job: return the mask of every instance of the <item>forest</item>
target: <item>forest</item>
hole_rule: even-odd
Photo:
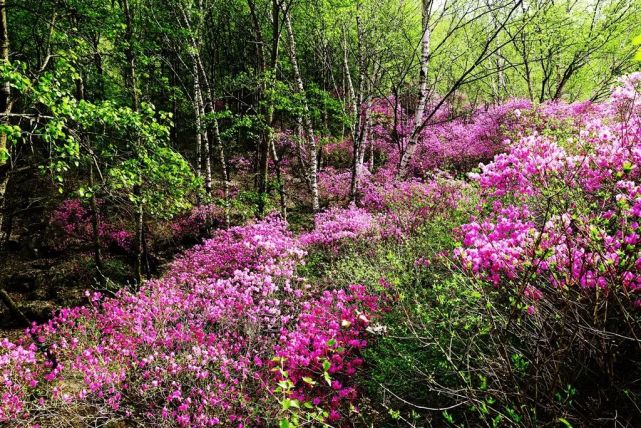
[[[641,0],[0,0],[0,426],[41,428],[226,427],[641,427]]]

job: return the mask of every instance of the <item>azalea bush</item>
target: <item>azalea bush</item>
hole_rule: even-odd
[[[337,253],[342,246],[358,241],[379,239],[379,226],[377,217],[366,210],[352,205],[348,209],[333,208],[316,215],[314,220],[315,226],[311,232],[304,233],[300,236],[300,240],[304,245],[320,247],[325,251]]]
[[[633,426],[640,413],[633,404],[641,395],[635,380],[640,377],[638,357],[641,315],[639,307],[639,272],[641,260],[639,234],[641,127],[639,103],[639,74],[622,79],[607,102],[571,104],[551,103],[518,113],[522,121],[512,128],[512,138],[504,143],[504,150],[469,176],[471,190],[448,212],[426,223],[393,249],[384,245],[371,265],[396,267],[386,272],[399,296],[392,310],[380,320],[385,332],[364,352],[370,371],[363,382],[389,419],[422,426],[438,421],[454,426],[541,426],[545,425],[586,426],[601,418]],[[372,278],[377,270],[365,262],[340,261],[339,275]]]
[[[85,245],[94,241],[94,233],[92,223],[92,218],[93,214],[83,201],[79,199],[68,199],[63,201],[56,207],[51,216],[50,222],[53,227],[58,229],[62,236],[52,243],[53,248],[59,251],[66,249],[69,245]],[[130,252],[133,239],[133,233],[125,228],[105,221],[101,219],[98,229],[98,238],[107,245],[119,251]]]
[[[0,385],[0,395],[6,398],[0,416],[4,423],[15,421],[19,424],[52,423],[64,408],[109,420],[124,418],[155,426],[246,426],[267,421],[291,418],[284,400],[296,400],[298,407],[312,410],[296,417],[335,421],[346,415],[357,396],[352,377],[363,362],[358,353],[366,345],[365,330],[377,307],[376,299],[360,287],[325,292],[319,296],[297,276],[296,269],[306,254],[281,220],[271,218],[262,222],[218,232],[210,239],[179,257],[161,279],[146,282],[136,294],[122,289],[112,298],[89,292],[89,306],[61,310],[49,323],[32,327],[18,345],[2,342],[0,352],[4,376]],[[293,383],[292,388],[275,392],[285,377]],[[35,345],[48,352],[36,353]]]
[[[521,396],[538,398],[517,414],[530,424],[554,417],[585,424],[595,416],[593,403],[601,403],[598,410],[629,421],[637,415],[624,401],[638,399],[640,392],[633,384],[638,374],[638,338],[641,333],[640,295],[641,241],[638,233],[641,202],[641,172],[638,167],[641,156],[641,119],[638,99],[641,75],[635,74],[622,79],[609,101],[574,121],[583,126],[566,129],[566,133],[534,134],[511,143],[506,153],[499,155],[470,177],[477,183],[481,199],[475,215],[457,230],[462,244],[454,253],[464,271],[486,286],[495,306],[509,315],[497,333],[505,339],[497,347],[496,363],[481,370],[490,387],[499,391],[503,401],[518,402]],[[511,388],[501,377],[507,374],[518,388]],[[577,115],[582,116],[586,110],[577,109]]]
[[[640,285],[638,271],[641,261],[639,251],[638,219],[641,213],[641,172],[638,167],[641,156],[641,118],[635,103],[636,92],[619,95],[631,81],[638,81],[635,75],[623,81],[623,88],[615,91],[606,116],[589,122],[585,128],[571,139],[562,141],[536,135],[524,138],[513,144],[508,152],[500,155],[471,178],[478,182],[482,200],[479,209],[482,215],[461,226],[463,246],[456,252],[468,269],[497,286],[519,288],[518,284],[543,282],[543,287],[558,289],[578,288],[610,298],[622,299],[620,303],[634,306]]]

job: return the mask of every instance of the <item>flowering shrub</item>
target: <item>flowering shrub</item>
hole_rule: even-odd
[[[23,417],[28,412],[24,402],[29,399],[30,391],[37,387],[43,370],[37,365],[37,349],[35,344],[31,344],[26,347],[12,343],[6,339],[1,339],[0,344],[0,421],[4,422]]]
[[[482,167],[482,173],[471,176],[479,185],[482,197],[481,211],[489,214],[462,226],[463,246],[456,253],[470,270],[496,284],[520,283],[524,278],[540,278],[555,288],[575,287],[604,290],[606,295],[618,294],[623,301],[634,302],[641,289],[639,219],[641,204],[641,172],[638,167],[641,157],[641,118],[636,104],[637,92],[631,92],[630,85],[639,80],[633,76],[623,80],[621,88],[615,90],[611,102],[601,109],[601,117],[591,119],[582,130],[566,141],[557,141],[538,135],[527,136],[511,146],[507,153],[498,155],[493,162]],[[628,107],[627,113],[622,115],[621,105]]]
[[[178,258],[163,278],[146,282],[136,294],[121,289],[114,299],[90,293],[90,306],[63,310],[46,324],[32,327],[20,347],[4,340],[0,345],[0,369],[4,375],[0,385],[0,396],[4,397],[0,421],[6,422],[15,417],[46,424],[49,409],[90,403],[101,417],[124,417],[154,426],[170,425],[199,427],[221,425],[245,426],[277,419],[283,410],[273,395],[284,375],[296,383],[287,394],[287,400],[299,400],[318,410],[321,419],[334,420],[357,398],[351,378],[361,363],[357,352],[367,344],[364,335],[370,313],[376,309],[375,299],[367,295],[362,287],[330,291],[317,298],[294,273],[305,254],[295,237],[286,231],[285,223],[273,217],[261,222],[214,233],[213,237]],[[40,346],[49,349],[55,360],[36,353],[31,337],[35,337]],[[303,378],[313,380],[308,390],[300,383]],[[272,371],[274,361],[281,362],[280,371]],[[330,364],[321,374],[317,367],[325,367],[325,360]],[[332,385],[320,386],[328,380]]]
[[[280,342],[276,347],[276,356],[272,361],[272,365],[278,368],[281,390],[287,389],[290,393],[287,399],[302,403],[308,403],[317,408],[325,409],[321,414],[332,424],[341,419],[341,410],[349,409],[349,404],[354,403],[357,397],[357,391],[354,385],[353,377],[364,362],[359,352],[368,345],[364,334],[370,323],[369,314],[374,314],[380,309],[378,300],[367,293],[364,287],[353,285],[347,290],[325,291],[320,298],[303,304],[303,310],[292,329],[281,330]]]
[[[319,172],[318,182],[320,194],[329,201],[339,203],[348,200],[350,195],[351,175],[351,170],[340,170],[329,166]],[[361,181],[368,180],[365,176]],[[366,169],[364,174],[368,175]]]
[[[356,240],[371,239],[377,239],[378,224],[376,218],[366,210],[352,205],[348,209],[334,208],[330,209],[315,216],[315,228],[310,232],[301,235],[300,240],[302,244],[307,245],[321,246],[322,248],[336,253],[340,249],[343,244]]]
[[[52,245],[56,250],[60,251],[73,244],[77,245],[92,242],[93,236],[92,219],[92,215],[91,211],[87,209],[80,199],[69,199],[62,202],[53,212],[51,218],[50,223],[60,229],[65,235],[63,239],[55,240]],[[133,233],[127,230],[112,224],[101,221],[99,225],[98,233],[101,240],[107,244],[112,246],[122,251],[126,251],[130,250],[133,240]]]
[[[175,219],[170,225],[174,239],[179,241],[190,240],[194,240],[206,235],[208,230],[218,225],[223,223],[224,213],[224,209],[216,205],[204,205],[196,206],[188,213]]]
[[[426,179],[412,179],[404,181],[397,181],[391,178],[386,180],[379,173],[376,182],[372,181],[363,189],[362,205],[371,212],[380,213],[383,236],[399,238],[414,233],[424,224],[428,221],[439,216],[448,215],[461,203],[465,196],[465,183],[454,179],[446,173],[440,173]]]

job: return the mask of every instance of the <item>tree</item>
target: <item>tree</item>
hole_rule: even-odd
[[[8,118],[11,111],[11,97],[10,83],[6,78],[0,85],[0,186],[0,248],[1,250],[5,240],[4,233],[4,217],[5,197],[9,176],[9,167],[8,163],[9,155],[7,143],[8,138],[9,126]],[[10,66],[9,59],[9,41],[6,0],[0,0],[0,68],[4,69]]]
[[[284,20],[288,41],[289,54],[292,67],[295,89],[297,95],[301,104],[297,119],[301,138],[304,134],[307,145],[307,157],[301,155],[301,159],[305,159],[306,174],[308,178],[311,193],[312,207],[313,211],[319,211],[320,207],[318,183],[318,152],[317,143],[310,115],[310,110],[298,62],[295,39],[292,27],[290,13],[291,9],[283,2],[282,7],[284,16]],[[304,147],[300,146],[301,153]]]
[[[422,111],[428,103],[421,104],[422,94],[421,92],[412,131],[404,148],[400,159],[398,177],[406,177],[408,166],[415,152],[421,132],[429,125],[430,121],[444,104],[449,101],[454,94],[467,84],[480,79],[475,73],[509,41],[495,43],[499,35],[503,33],[515,14],[522,4],[522,0],[508,0],[504,2],[489,3],[481,2],[468,2],[464,4],[453,3],[443,8],[436,21],[437,27],[447,12],[453,15],[446,21],[444,34],[430,54],[430,42],[425,39],[431,34],[425,30],[430,28],[431,8],[431,1],[424,2],[423,36],[421,40],[422,51],[420,64],[422,73],[427,73],[427,63],[450,41],[462,34],[468,48],[464,50],[462,54],[468,56],[460,69],[453,72],[450,80],[443,85],[442,95],[436,95],[435,99],[430,103],[428,111]],[[501,20],[493,25],[487,25],[488,13],[492,16],[498,15],[498,10],[504,10]],[[492,69],[488,74],[487,70],[482,72],[483,77],[492,76],[500,70]],[[514,33],[519,34],[520,29]],[[461,48],[460,44],[454,46]]]

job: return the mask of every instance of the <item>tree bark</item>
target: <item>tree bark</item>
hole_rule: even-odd
[[[354,118],[353,137],[353,150],[350,193],[350,200],[356,203],[362,173],[364,157],[364,146],[365,140],[368,130],[368,107],[365,102],[366,98],[366,85],[367,65],[365,59],[364,37],[361,24],[360,16],[357,15],[356,19],[358,40],[359,85],[358,94],[358,102],[355,96],[352,97],[354,104],[354,109],[353,114]],[[353,94],[353,86],[351,83],[351,77],[347,71],[349,91]],[[346,49],[345,47],[345,66],[347,66]]]
[[[135,54],[133,46],[133,21],[130,7],[129,0],[121,0],[121,7],[123,11],[125,22],[125,55],[127,62],[127,68],[126,79],[130,89],[132,109],[135,113],[139,111],[139,97],[137,87],[136,67]],[[142,284],[143,277],[142,273],[144,245],[144,204],[142,200],[142,192],[141,185],[135,185],[133,189],[133,193],[136,198],[136,231],[134,243],[135,254],[134,267],[134,274],[138,287]]]
[[[207,126],[208,132],[211,132],[211,138],[207,137],[207,141],[203,141],[204,145],[213,140],[217,156],[220,164],[223,187],[223,195],[225,215],[225,225],[228,229],[230,225],[230,214],[229,191],[230,186],[225,154],[220,134],[218,121],[215,115],[215,110],[213,102],[213,92],[200,54],[200,50],[194,34],[193,27],[190,20],[183,3],[179,1],[180,17],[189,33],[188,41],[190,45],[190,56],[194,65],[194,74],[198,75],[202,88],[201,95],[204,91],[203,109],[205,113],[211,115],[211,126]],[[205,167],[207,170],[207,162],[209,162],[209,174],[211,177],[211,162],[210,157],[211,143],[208,148],[204,147]]]
[[[256,187],[258,195],[258,205],[257,213],[259,218],[264,217],[267,195],[268,170],[271,141],[271,129],[262,130],[258,145],[256,179]],[[257,96],[256,104],[260,104],[266,90],[266,86],[264,74],[267,68],[264,52],[264,42],[254,0],[248,0],[249,7],[252,20],[256,48],[258,73],[262,80]],[[278,13],[278,0],[272,0],[273,13],[274,9],[277,13],[272,16],[273,21],[272,24],[275,29],[275,33],[274,37],[278,37],[279,16]],[[271,108],[267,107],[265,114],[267,118],[268,126],[271,127]]]
[[[208,136],[203,126],[204,106],[199,74],[199,70],[196,61],[193,62],[193,88],[194,108],[196,132],[197,169],[198,176],[203,176],[203,165],[204,167],[204,176],[206,194],[211,195],[212,187],[211,147]]]
[[[211,115],[211,135],[213,139],[217,155],[221,170],[221,175],[223,187],[223,198],[225,214],[225,227],[230,228],[230,210],[229,193],[230,185],[225,153],[220,134],[218,121],[215,115],[215,110],[213,102],[213,93],[207,77],[199,53],[196,58],[200,70],[206,98],[204,104],[206,113]],[[208,141],[212,141],[208,137]]]
[[[419,139],[421,126],[424,118],[428,92],[427,89],[427,82],[428,64],[430,52],[430,41],[431,37],[430,24],[430,15],[432,4],[432,0],[422,0],[422,20],[423,30],[421,42],[420,72],[419,79],[419,100],[414,119],[414,127],[404,151],[401,157],[398,174],[399,177],[405,177],[407,173],[407,167],[415,152]]]
[[[502,50],[500,47],[500,40],[499,45],[496,52],[496,61],[495,61],[497,70],[496,79],[495,83],[496,87],[494,96],[496,104],[500,104],[502,100],[506,98],[507,94],[507,83],[505,71],[505,60],[502,54]],[[493,19],[494,25],[499,26],[494,17]]]
[[[270,138],[270,143],[272,154],[274,161],[279,195],[280,211],[282,219],[287,222],[287,201],[285,189],[280,166],[280,160],[278,156],[276,150],[274,138]]]
[[[104,273],[101,250],[100,233],[100,221],[99,210],[97,201],[95,185],[94,162],[95,160],[93,151],[89,148],[89,153],[91,157],[89,160],[89,186],[91,194],[90,202],[92,219],[91,221],[92,227],[92,240],[94,255],[94,259],[96,274],[96,278],[103,287],[106,283],[106,279]],[[83,77],[81,76],[76,80],[77,92],[77,98],[80,100],[85,100],[85,90]],[[80,136],[83,145],[88,146],[89,144],[85,135],[81,133]]]
[[[132,14],[130,9],[129,0],[121,0],[121,8],[122,6],[125,22],[125,40],[126,46],[125,51],[125,55],[127,62],[127,82],[131,93],[130,93],[132,105],[132,110],[137,112],[139,109],[139,96],[137,88],[136,65],[134,48],[133,47],[133,23]]]
[[[312,202],[312,208],[315,213],[320,209],[318,182],[318,158],[317,147],[308,104],[305,92],[305,89],[298,64],[294,34],[292,28],[290,15],[288,10],[284,10],[284,21],[288,37],[290,59],[292,66],[296,88],[296,92],[301,96],[303,111],[299,119],[306,135],[309,150],[308,170],[306,174],[309,178],[310,187]]]
[[[90,167],[90,174],[89,183],[91,190],[91,201],[90,201],[92,213],[92,229],[93,237],[94,259],[97,277],[101,285],[106,285],[106,278],[104,274],[104,269],[102,257],[100,235],[100,217],[95,188],[95,180],[94,167],[92,163]]]
[[[3,230],[6,191],[10,172],[7,148],[7,134],[0,132],[0,251],[2,251],[4,246],[5,238]],[[7,9],[6,0],[0,0],[0,62],[3,64],[9,64],[9,48],[8,25],[6,9]],[[10,85],[8,81],[4,81],[0,86],[0,125],[7,125],[11,108],[10,95],[11,97]],[[13,315],[28,325],[32,322],[28,319],[0,284],[0,299],[7,307]]]
[[[9,171],[7,137],[6,133],[0,132],[0,250],[2,250],[5,240],[3,225],[4,225],[5,198],[7,186],[9,179]],[[9,64],[9,42],[6,0],[0,0],[0,62],[3,64]],[[11,109],[10,98],[11,93],[9,81],[3,81],[0,85],[0,125],[8,125],[8,115]]]

